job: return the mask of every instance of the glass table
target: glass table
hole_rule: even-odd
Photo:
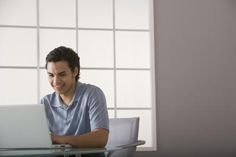
[[[124,148],[120,147],[112,146],[113,147],[99,148],[44,148],[37,148],[39,149],[31,148],[27,148],[9,149],[1,149],[0,147],[0,157],[10,157],[8,156],[15,157],[23,157],[31,156],[29,157],[35,156],[33,157],[47,156],[51,156],[64,155],[65,157],[69,155],[78,154],[84,154],[99,153],[103,153],[110,154],[116,151],[123,149]]]

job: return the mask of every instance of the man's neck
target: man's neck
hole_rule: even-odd
[[[60,96],[62,100],[65,105],[70,106],[71,104],[71,102],[74,96],[76,88],[76,82],[75,84],[70,91],[67,91],[69,92],[65,94],[61,94]]]

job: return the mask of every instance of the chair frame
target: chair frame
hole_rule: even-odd
[[[135,149],[136,151],[136,147],[140,145],[144,145],[145,143],[145,141],[143,140],[138,140],[138,138],[136,142],[136,140],[132,141],[129,142],[131,143],[121,144],[115,145],[115,146],[120,148],[119,152],[120,151],[127,149]],[[128,118],[115,118],[109,119],[109,121],[113,119],[121,119],[118,121],[121,121],[122,123],[122,121],[127,119],[127,120],[132,122],[133,120],[133,122],[136,121],[134,122],[138,124],[135,126],[138,130],[139,126],[139,117],[130,117]],[[107,157],[112,157],[112,155],[117,151],[111,151],[113,152],[108,152],[107,155]],[[138,133],[137,134],[138,136]]]
[[[121,148],[121,150],[130,148],[139,146],[140,145],[144,145],[145,143],[145,141],[143,140],[138,140],[137,142],[125,145],[116,146]],[[113,152],[108,152],[107,157],[111,157],[112,155],[115,151],[111,151]]]

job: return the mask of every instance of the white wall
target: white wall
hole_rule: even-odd
[[[155,0],[155,30],[157,94],[157,152],[138,152],[136,156],[139,157],[147,156],[152,157],[173,157],[208,157],[212,156],[217,157],[236,157],[236,0]]]

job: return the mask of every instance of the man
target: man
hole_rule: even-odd
[[[75,147],[104,147],[107,143],[109,131],[108,118],[108,114],[107,110],[105,97],[102,91],[98,87],[91,85],[82,83],[78,81],[80,73],[80,61],[79,57],[72,49],[65,47],[61,46],[56,48],[49,53],[46,58],[46,63],[45,67],[47,71],[48,77],[49,82],[55,92],[46,96],[42,98],[41,103],[45,105],[45,108],[51,134],[51,138],[54,143],[59,144],[69,144]]]

